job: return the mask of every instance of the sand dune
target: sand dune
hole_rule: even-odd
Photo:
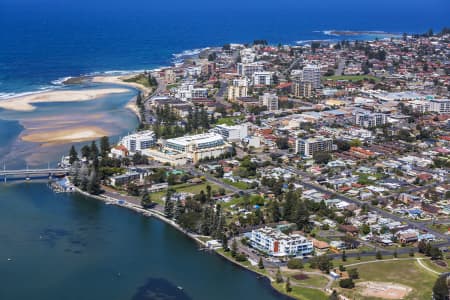
[[[56,91],[52,91],[16,97],[3,100],[0,101],[0,108],[18,111],[32,111],[37,108],[32,104],[39,103],[64,102],[74,102],[94,100],[111,94],[124,93],[129,91],[123,88],[108,88],[106,89],[92,89],[76,90]]]

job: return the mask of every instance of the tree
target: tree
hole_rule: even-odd
[[[71,165],[75,162],[78,161],[78,156],[77,151],[76,151],[74,146],[72,144],[72,146],[69,153],[69,162]]]
[[[347,271],[350,278],[354,279],[358,279],[359,277],[359,273],[357,269],[355,268],[351,269],[350,269]]]
[[[291,258],[287,263],[287,267],[290,269],[302,269],[304,268],[303,263],[301,260],[302,259]]]
[[[95,141],[92,141],[90,148],[90,152],[89,159],[93,160],[99,156],[99,151]]]
[[[339,298],[337,293],[336,290],[333,290],[332,294],[329,296],[329,300],[338,300]]]
[[[346,279],[341,279],[339,282],[339,286],[342,288],[350,289],[354,288],[355,285],[352,278],[348,278]]]
[[[290,278],[288,276],[286,281],[285,288],[285,289],[287,293],[289,293],[293,290],[292,289],[290,282]]]
[[[81,150],[81,154],[83,158],[85,158],[89,159],[90,155],[90,147],[87,145],[86,145],[82,147]]]
[[[264,265],[262,258],[260,256],[258,263],[258,268],[260,269],[264,269],[265,268]]]
[[[237,253],[238,249],[238,247],[237,242],[235,238],[234,237],[232,242],[231,249],[231,253],[232,257],[235,257]]]
[[[395,249],[393,253],[393,257],[396,258],[398,257],[397,249]]]
[[[145,191],[142,197],[141,202],[141,206],[145,208],[150,207],[152,205],[152,201],[150,196],[148,192],[146,191]]]
[[[100,153],[103,158],[107,157],[108,154],[110,150],[110,146],[109,139],[107,136],[103,136],[100,140]]]
[[[433,299],[436,300],[445,300],[449,299],[449,282],[448,275],[441,275],[436,281],[433,287]]]
[[[344,250],[343,249],[342,256],[342,260],[344,263],[347,259],[346,251]]]
[[[134,183],[132,182],[127,185],[127,193],[132,196],[139,196],[139,189],[137,185]]]
[[[431,260],[435,260],[442,259],[442,253],[439,248],[435,247],[431,247],[430,251],[429,252],[431,259]]]
[[[282,283],[284,280],[282,276],[280,268],[278,267],[276,275],[276,283]]]
[[[415,253],[413,248],[411,248],[409,252],[409,256],[412,257],[414,257]]]
[[[331,154],[327,152],[315,152],[313,156],[314,161],[318,164],[327,164],[331,159]]]
[[[382,258],[381,250],[380,252],[379,249],[376,253],[376,258],[377,260],[381,260]]]

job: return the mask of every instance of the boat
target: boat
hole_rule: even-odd
[[[183,290],[183,287],[180,286],[176,287],[180,290]]]

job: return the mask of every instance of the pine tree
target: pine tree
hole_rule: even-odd
[[[258,268],[260,269],[264,269],[265,268],[264,265],[262,258],[260,256],[258,263]]]
[[[376,253],[376,258],[377,260],[381,260],[382,258],[381,250],[380,252],[379,249]]]
[[[282,276],[280,268],[278,267],[276,275],[276,283],[282,283],[284,280]]]
[[[72,166],[74,162],[78,161],[78,155],[76,150],[74,146],[72,144],[72,146],[69,153],[69,162]]]
[[[164,213],[167,218],[172,219],[174,215],[174,201],[170,200],[171,199],[166,199],[164,209]]]
[[[342,260],[344,263],[347,259],[346,251],[344,250],[343,249],[342,256]]]
[[[339,298],[338,299],[338,295],[336,291],[337,290],[333,290],[332,294],[329,296],[329,300],[338,300]]]
[[[142,196],[141,202],[141,206],[145,208],[150,206],[152,205],[152,201],[150,196],[148,192],[146,190]]]
[[[95,141],[92,141],[90,148],[90,154],[89,159],[94,160],[96,158],[98,158],[99,152],[98,148]]]
[[[232,257],[235,257],[237,255],[238,247],[237,242],[235,238],[234,237],[232,242],[231,249],[231,253]]]
[[[175,220],[179,220],[183,213],[184,215],[185,211],[185,207],[181,201],[177,201],[177,203],[175,209],[174,216]]]
[[[100,152],[102,157],[105,158],[106,158],[110,150],[110,146],[109,139],[107,136],[105,136],[101,138],[100,143]]]
[[[449,299],[449,282],[447,275],[441,275],[436,281],[433,287],[433,299],[436,300],[445,300]]]
[[[228,246],[228,239],[225,233],[223,233],[221,239],[222,247],[226,253],[227,252],[230,250]]]
[[[285,286],[286,292],[289,293],[293,290],[292,289],[290,282],[290,278],[288,276],[286,282]]]

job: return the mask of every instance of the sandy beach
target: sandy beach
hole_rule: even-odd
[[[133,82],[125,82],[124,80],[134,77],[139,74],[129,74],[131,75],[119,76],[96,76],[92,78],[92,82],[97,83],[108,83],[120,85],[127,86],[135,88],[139,90],[143,93],[144,96],[148,96],[152,93],[152,89],[144,86],[140,84]]]
[[[104,136],[108,136],[110,133],[103,129],[95,126],[81,127],[76,127],[68,129],[63,129],[51,130],[43,132],[37,132],[33,133],[33,131],[29,132],[25,134],[21,137],[22,140],[28,142],[40,143],[44,147],[72,143],[90,141],[97,139]]]
[[[52,91],[16,97],[7,99],[0,101],[0,108],[8,110],[21,111],[25,112],[29,111],[33,111],[37,108],[32,104],[41,103],[66,102],[77,102],[94,100],[111,94],[125,93],[129,90],[122,88],[109,88],[105,89],[90,89],[78,90],[56,91]]]

